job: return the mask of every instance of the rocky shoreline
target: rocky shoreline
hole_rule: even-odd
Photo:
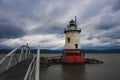
[[[53,64],[62,64],[62,60],[60,56],[60,58],[53,57],[49,58],[51,57],[40,57],[40,67],[48,67]],[[103,64],[104,62],[100,60],[98,60],[94,58],[86,58],[84,64]]]

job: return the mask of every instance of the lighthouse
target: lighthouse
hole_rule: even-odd
[[[65,35],[65,49],[63,54],[63,58],[62,59],[63,63],[83,63],[84,61],[84,56],[81,52],[80,43],[80,37],[81,29],[78,29],[77,26],[77,22],[76,17],[75,15],[75,20],[71,19],[73,20],[69,21],[69,25],[67,27],[64,31]]]

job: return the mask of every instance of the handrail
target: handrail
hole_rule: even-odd
[[[37,52],[37,53],[34,57],[28,68],[28,69],[24,78],[24,80],[41,80],[39,78],[40,66],[39,68],[40,62],[40,49],[38,47]]]
[[[0,73],[6,70],[10,68],[16,64],[29,57],[30,55],[30,49],[28,45],[21,45],[23,46],[18,46],[18,47],[14,49],[10,52],[4,57],[0,60],[0,69],[2,67],[1,71],[2,70],[1,72],[0,70]],[[18,49],[19,51],[21,48],[21,54],[20,55],[15,53]],[[26,52],[25,54],[24,52],[25,50]],[[25,55],[26,54],[26,57]]]
[[[31,76],[30,75],[34,74],[30,72],[33,70],[31,69],[36,68],[31,66],[36,65],[34,63],[36,59],[36,56],[35,56],[29,66],[25,76],[24,79],[25,80],[30,80]]]
[[[1,64],[5,61],[7,57],[11,56],[15,51],[21,47],[22,46],[20,46],[16,48],[6,55],[5,57],[0,60],[0,64]]]

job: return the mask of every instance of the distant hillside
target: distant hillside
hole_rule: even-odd
[[[41,48],[40,53],[46,54],[45,53],[49,54],[53,53],[54,54],[59,53],[63,53],[63,50],[50,50],[46,49],[42,49]],[[1,49],[0,52],[1,54],[4,53],[6,54],[10,52],[11,51],[13,50],[8,49],[10,50],[5,49]],[[31,52],[33,53],[37,53],[37,50],[36,49],[32,49]],[[20,50],[18,50],[17,53],[20,53]]]
[[[120,53],[120,49],[110,49],[108,50],[83,50],[84,53]]]
[[[3,53],[8,53],[12,50],[1,49],[0,51],[1,55]]]
[[[44,54],[47,53],[47,54],[52,53],[56,54],[57,53],[63,53],[63,50],[51,50],[45,49],[41,49],[40,52]],[[32,53],[37,53],[37,51],[38,50],[34,49],[33,48]]]
[[[109,50],[82,50],[82,53],[120,53],[120,49],[111,49]],[[48,54],[54,53],[53,54],[59,53],[63,53],[65,51],[63,50],[50,50],[46,49],[42,49],[39,51],[43,54],[47,53]],[[13,51],[11,50],[2,49],[1,48],[0,53],[10,53],[8,52]],[[36,49],[32,49],[31,52],[33,53],[37,53],[37,50]],[[21,51],[19,50],[16,52],[19,53]]]

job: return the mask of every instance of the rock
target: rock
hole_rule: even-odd
[[[98,60],[94,58],[86,58],[85,61],[86,64],[101,64],[105,62]]]
[[[51,60],[46,57],[40,57],[40,67],[47,67],[51,65]]]
[[[60,64],[61,62],[61,58],[57,58],[53,57],[52,58],[44,57],[40,57],[40,67],[48,67],[53,64]]]

